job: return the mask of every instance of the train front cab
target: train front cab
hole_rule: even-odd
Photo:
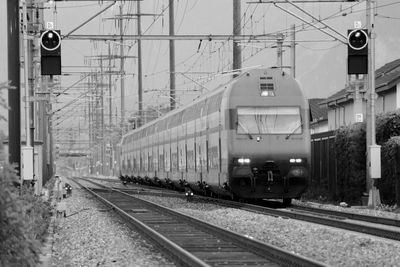
[[[275,156],[252,156],[248,157],[234,157],[232,161],[235,162],[231,165],[230,172],[230,185],[232,193],[238,197],[246,199],[250,198],[257,199],[283,199],[287,202],[290,202],[290,199],[300,197],[307,187],[309,176],[307,158],[279,158]]]
[[[245,78],[234,86],[231,93],[230,112],[230,133],[231,139],[228,171],[230,191],[239,198],[253,198],[257,199],[265,198],[283,199],[288,205],[292,198],[299,198],[308,186],[310,155],[309,113],[308,104],[294,79],[278,70],[271,70],[267,72],[251,72],[247,83]],[[273,89],[270,94],[260,98],[261,90],[266,87]],[[271,83],[270,87],[260,85],[266,80]]]

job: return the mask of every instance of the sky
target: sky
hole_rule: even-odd
[[[365,26],[365,3],[326,3],[298,4],[299,9],[287,4],[279,5],[284,11],[271,4],[248,4],[249,0],[242,0],[242,34],[264,34],[281,32],[287,34],[292,24],[296,24],[296,77],[308,98],[325,98],[345,87],[346,79],[346,67],[347,45],[312,27],[290,14],[294,14],[309,22],[314,21],[307,14],[311,14],[317,19],[323,19],[326,24],[345,36],[357,20]],[[177,105],[181,106],[190,102],[197,98],[201,92],[211,90],[229,77],[221,72],[231,70],[232,54],[232,42],[197,40],[195,41],[176,41]],[[175,34],[232,34],[232,0],[175,0]],[[152,106],[167,105],[169,100],[168,93],[169,78],[168,73],[168,41],[142,41],[144,106]],[[379,0],[376,19],[376,68],[400,57],[400,5],[398,0]],[[99,42],[63,40],[62,47],[62,57],[63,71],[71,74],[60,78],[62,88],[70,86],[82,77],[79,72],[88,70],[100,62],[89,59],[93,56],[108,54],[108,43],[103,41]],[[46,4],[45,21],[53,21],[62,34],[67,34],[111,3],[105,1],[101,5],[98,1],[88,2]],[[168,34],[168,0],[143,0],[141,4],[141,12],[156,15],[142,17],[142,34]],[[273,42],[243,42],[243,68],[251,68],[262,65],[267,67],[276,66],[276,49]],[[118,3],[72,34],[119,34],[119,29],[115,20],[110,20],[120,13]],[[137,59],[126,59],[125,96],[126,116],[136,113],[138,108],[137,99]],[[7,40],[3,37],[0,44],[0,82],[7,80]],[[112,105],[114,114],[120,114],[120,76],[113,76]],[[82,93],[82,87],[69,90],[70,94],[59,97],[55,106],[62,107]],[[0,35],[7,36],[6,9],[6,1],[0,1]],[[136,34],[136,20],[124,20],[124,33],[129,34]],[[124,48],[127,55],[136,57],[137,47],[134,41],[126,41]],[[85,116],[85,101],[78,101],[65,115],[81,110],[80,115]],[[136,12],[136,4],[132,2],[123,3],[124,14]],[[75,120],[73,115],[70,120],[63,122],[64,126],[84,123],[85,117]],[[288,66],[290,58],[289,48],[285,47],[283,66]],[[112,54],[118,53],[119,45],[111,41]],[[113,69],[118,70],[119,61],[112,61]]]

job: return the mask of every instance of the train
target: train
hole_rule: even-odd
[[[185,190],[199,194],[237,199],[281,199],[285,205],[290,205],[293,198],[300,198],[307,188],[309,181],[311,149],[311,141],[309,125],[310,117],[309,104],[299,84],[291,75],[279,68],[259,68],[245,71],[184,107],[169,112],[163,116],[123,135],[117,149],[119,173],[121,180],[173,188],[177,190]]]

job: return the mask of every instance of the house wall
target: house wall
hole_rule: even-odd
[[[340,128],[338,127],[349,125],[355,123],[356,120],[354,112],[354,107],[353,102],[347,102],[349,103],[339,105],[334,108],[331,107],[328,111],[328,130],[334,130]],[[366,102],[363,102],[362,105],[363,121],[365,121],[366,117]]]
[[[353,124],[355,122],[354,105],[352,100],[346,103],[342,103],[337,105],[330,105],[328,111],[328,123],[327,130],[329,131],[337,129],[342,126]],[[397,85],[390,89],[379,93],[377,98],[375,102],[375,113],[378,114],[396,110],[400,108],[400,82]],[[362,107],[363,113],[363,121],[367,120],[366,119],[366,108],[367,102],[363,101]]]
[[[400,108],[400,84],[399,82],[396,86],[396,109]]]
[[[338,105],[335,106],[335,108],[330,108],[328,111],[328,130],[332,130],[337,129],[342,126],[348,125],[352,123],[354,123],[355,120],[353,114],[353,104],[354,103],[350,102],[349,103],[345,103]]]
[[[398,97],[397,90],[394,86],[394,88],[386,91],[380,94],[376,100],[375,110],[376,114],[384,113],[390,111],[392,111],[398,108],[397,104],[399,104],[397,99]]]
[[[328,120],[323,120],[325,121],[319,121],[318,123],[314,124],[313,123],[310,127],[311,134],[321,133],[323,132],[327,132],[329,128],[328,127]]]

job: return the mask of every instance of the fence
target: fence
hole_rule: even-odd
[[[336,161],[335,140],[335,131],[331,131],[327,132],[319,133],[311,135],[311,184],[313,187],[317,187],[324,191],[328,193],[330,197],[337,195],[337,165]]]

